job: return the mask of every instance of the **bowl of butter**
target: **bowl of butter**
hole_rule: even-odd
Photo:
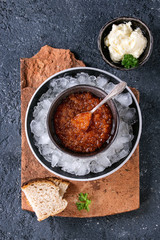
[[[130,70],[135,69],[147,62],[152,52],[153,44],[153,38],[151,32],[144,22],[138,19],[129,17],[120,17],[111,21],[104,25],[100,31],[98,39],[98,47],[100,51],[102,56],[106,63],[115,68],[121,70]]]

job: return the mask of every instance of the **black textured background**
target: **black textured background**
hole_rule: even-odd
[[[0,101],[1,105],[0,110],[0,154],[1,158],[0,177],[0,239],[33,240],[41,239],[70,240],[129,239],[133,240],[160,239],[160,137],[160,68],[159,64],[160,52],[160,0],[120,0],[116,1],[112,0],[48,0],[41,1],[34,0],[30,1],[20,0],[0,0]],[[141,192],[141,207],[137,211],[111,216],[99,218],[81,219],[53,217],[41,222],[37,222],[35,214],[21,210],[20,189],[21,138],[20,131],[20,63],[19,59],[22,57],[30,57],[36,53],[45,44],[58,48],[68,48],[75,53],[76,57],[84,61],[87,66],[97,67],[109,71],[127,82],[130,86],[135,87],[141,92],[141,106],[143,117],[143,131],[140,143],[140,170]],[[97,47],[97,39],[100,28],[108,21],[118,16],[128,16],[137,17],[144,21],[152,31],[154,40],[154,47],[152,55],[149,61],[141,68],[137,70],[126,72],[115,70],[108,66],[102,59]]]

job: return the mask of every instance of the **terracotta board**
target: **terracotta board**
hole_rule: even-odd
[[[139,146],[136,150],[128,162],[120,169],[110,176],[94,181],[86,182],[70,181],[70,185],[65,196],[65,197],[68,202],[67,208],[57,216],[72,217],[90,217],[103,216],[115,214],[134,210],[139,208]],[[57,177],[44,168],[36,159],[29,148],[25,134],[25,115],[28,103],[36,88],[47,78],[56,72],[68,68],[76,66],[85,66],[83,62],[75,59],[74,55],[69,50],[59,49],[55,49],[48,46],[45,46],[33,57],[29,59],[21,59],[21,122],[22,126],[21,130],[22,138],[21,173],[21,184],[35,178],[53,177]],[[85,192],[89,193],[89,196],[92,201],[89,212],[83,211],[78,211],[75,204],[78,198],[79,192]],[[22,195],[22,209],[25,210],[32,211],[31,207],[28,203],[23,192]],[[139,101],[139,93],[136,89],[132,89],[133,92]]]

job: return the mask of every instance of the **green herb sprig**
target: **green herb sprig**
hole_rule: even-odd
[[[137,67],[138,65],[138,59],[136,59],[133,55],[129,54],[125,54],[121,62],[121,63],[124,67],[128,69],[133,67]]]
[[[80,210],[84,209],[88,211],[89,211],[89,205],[91,204],[91,200],[88,199],[88,194],[86,193],[82,194],[84,193],[80,193],[79,196],[79,198],[78,198],[80,202],[76,202],[77,209],[80,211]]]

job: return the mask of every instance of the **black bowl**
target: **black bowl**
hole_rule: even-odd
[[[98,47],[102,56],[102,57],[106,63],[108,63],[110,66],[115,68],[119,70],[124,70],[126,71],[135,69],[147,62],[152,52],[153,44],[153,38],[151,33],[149,29],[146,25],[145,23],[138,19],[130,17],[120,17],[115,19],[105,24],[100,31],[98,39]],[[109,34],[112,29],[112,25],[114,24],[117,25],[131,21],[133,30],[134,30],[139,27],[146,38],[147,40],[147,45],[144,51],[138,59],[139,60],[139,64],[138,67],[135,67],[127,69],[119,63],[114,63],[110,57],[110,56],[108,48],[104,43],[104,41],[105,37]]]
[[[89,92],[99,98],[103,98],[106,97],[107,93],[101,89],[100,88],[88,85],[77,85],[75,86],[67,89],[59,94],[54,100],[49,110],[47,118],[47,127],[49,136],[52,141],[57,147],[58,148],[65,153],[81,158],[84,157],[88,157],[93,156],[99,153],[108,149],[114,141],[117,135],[118,130],[119,126],[119,115],[116,107],[113,100],[111,100],[107,101],[108,106],[109,106],[112,113],[113,119],[112,124],[111,137],[108,143],[108,141],[103,144],[102,147],[93,152],[85,153],[81,153],[72,151],[64,146],[59,138],[56,134],[54,126],[54,116],[58,106],[63,102],[63,100],[71,94],[76,93],[85,92]]]
[[[142,128],[142,118],[141,113],[138,102],[137,101],[134,95],[131,90],[127,87],[125,88],[124,93],[126,92],[130,92],[133,102],[131,106],[135,108],[136,109],[137,117],[137,121],[133,126],[133,130],[134,138],[132,141],[132,145],[129,153],[128,156],[127,156],[111,166],[107,168],[102,172],[96,173],[90,173],[84,176],[76,176],[76,175],[65,172],[59,167],[52,167],[50,162],[47,161],[40,153],[36,145],[35,144],[35,140],[32,132],[31,131],[30,124],[33,119],[33,114],[34,108],[37,104],[42,94],[46,93],[50,86],[51,81],[54,79],[68,75],[73,77],[78,73],[84,72],[94,76],[104,75],[107,79],[115,84],[119,83],[121,80],[115,76],[114,75],[102,70],[94,68],[86,67],[80,67],[76,68],[73,68],[62,71],[54,75],[49,78],[42,84],[40,86],[35,92],[30,101],[27,109],[25,121],[25,130],[27,138],[28,143],[32,152],[38,161],[47,169],[54,174],[55,174],[60,177],[65,178],[69,180],[82,181],[86,181],[95,180],[109,175],[112,174],[124,165],[129,159],[135,150],[139,142],[140,137]]]

